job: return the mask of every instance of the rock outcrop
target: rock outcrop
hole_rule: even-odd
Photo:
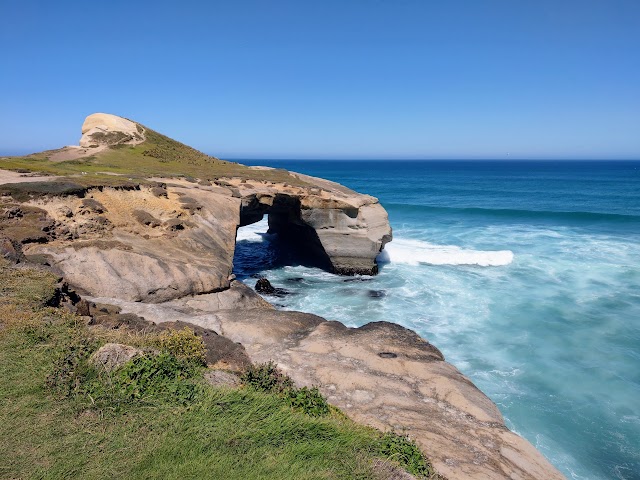
[[[131,346],[115,343],[108,343],[99,348],[90,358],[90,362],[96,366],[108,372],[111,372],[121,367],[135,357],[143,354],[143,351]]]
[[[387,214],[375,197],[357,193],[334,182],[294,173],[294,177],[308,184],[308,188],[284,184],[243,182],[238,179],[231,179],[230,184],[237,189],[242,200],[241,225],[253,223],[268,213],[270,233],[276,233],[294,245],[304,245],[305,250],[321,265],[338,274],[377,274],[376,258],[392,236]]]
[[[96,147],[104,145],[109,146],[124,144],[129,144],[133,145],[138,144],[144,141],[144,128],[136,123],[118,116],[102,113],[95,113],[87,117],[82,126],[82,136],[79,142],[81,147]]]
[[[254,308],[215,310],[210,303],[208,313],[191,311],[190,322],[218,333],[233,344],[242,344],[249,359],[255,363],[274,361],[300,386],[317,386],[329,401],[355,420],[385,430],[406,431],[425,451],[438,471],[451,480],[475,478],[492,479],[554,480],[563,478],[530,443],[507,429],[497,406],[452,365],[446,362],[438,349],[412,331],[398,325],[386,322],[371,323],[358,328],[348,328],[340,322],[328,321],[313,314],[276,310],[253,302]],[[149,304],[114,300],[123,312],[134,313],[159,324],[176,314],[176,301],[165,304]],[[251,294],[247,292],[249,306]]]

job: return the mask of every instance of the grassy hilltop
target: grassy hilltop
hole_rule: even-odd
[[[249,180],[280,182],[286,182],[292,184],[305,184],[282,169],[253,169],[237,163],[225,161],[206,154],[137,123],[140,130],[144,131],[145,140],[137,145],[121,144],[112,145],[103,150],[93,153],[88,149],[87,156],[66,160],[63,153],[68,147],[15,157],[0,157],[0,168],[25,172],[38,172],[46,174],[73,178],[85,185],[96,182],[118,182],[117,177],[113,179],[113,174],[124,176],[133,180],[142,180],[149,177],[159,176],[168,177],[188,177],[212,181],[218,178],[229,177],[237,177]],[[56,160],[57,156],[63,160]]]

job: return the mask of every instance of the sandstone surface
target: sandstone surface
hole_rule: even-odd
[[[144,128],[140,126],[136,123],[118,116],[102,113],[95,113],[87,117],[84,122],[81,130],[82,136],[79,142],[81,147],[97,147],[102,145],[137,144],[144,141]]]

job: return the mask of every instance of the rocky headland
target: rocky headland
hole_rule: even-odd
[[[277,310],[252,289],[234,279],[232,272],[237,228],[256,222],[268,214],[270,231],[297,248],[320,267],[337,274],[377,274],[376,257],[392,237],[387,214],[376,198],[357,193],[333,182],[282,170],[246,167],[210,157],[132,121],[107,114],[93,114],[84,121],[81,144],[25,157],[0,158],[0,254],[14,263],[31,263],[45,266],[61,275],[60,301],[93,324],[130,328],[189,324],[205,339],[209,367],[238,373],[252,363],[274,362],[300,386],[317,386],[328,401],[356,421],[385,430],[405,431],[421,446],[440,473],[450,479],[557,479],[564,478],[530,443],[507,429],[497,406],[452,365],[447,363],[438,349],[412,331],[392,323],[378,322],[354,328],[307,313]]]

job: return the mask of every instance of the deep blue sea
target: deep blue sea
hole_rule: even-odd
[[[260,234],[267,230],[266,221],[240,229],[235,264],[237,275],[253,287],[255,273],[267,276],[275,286],[291,291],[291,295],[271,300],[282,308],[310,312],[354,326],[384,319],[413,329],[441,349],[447,360],[459,368],[500,407],[509,427],[530,441],[570,479],[640,479],[640,162],[463,161],[243,161],[241,162],[279,167],[337,181],[357,191],[377,196],[388,212],[395,237],[382,254],[380,274],[365,281],[353,281],[312,268],[296,265],[280,248],[276,239]]]

